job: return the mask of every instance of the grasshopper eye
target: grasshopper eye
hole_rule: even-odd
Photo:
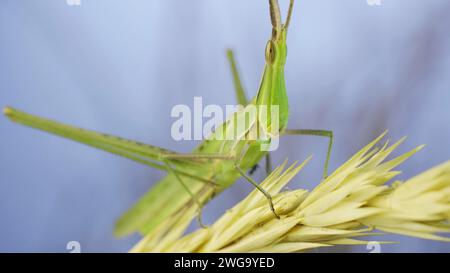
[[[270,40],[269,40],[266,46],[265,56],[266,60],[266,62],[271,63],[273,63],[275,59],[275,48],[274,43]]]

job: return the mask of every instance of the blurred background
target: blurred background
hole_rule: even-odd
[[[204,104],[235,104],[231,75],[225,55],[226,47],[234,48],[248,96],[256,94],[264,64],[264,49],[271,32],[267,1],[210,0],[81,0],[79,5],[68,5],[74,0],[1,0],[0,5],[0,106],[10,105],[29,112],[79,126],[110,133],[188,153],[198,142],[175,142],[170,135],[170,128],[175,119],[170,117],[171,108],[177,104],[193,105],[193,96],[202,96]],[[291,109],[290,128],[331,129],[336,136],[330,169],[336,168],[369,141],[386,129],[393,141],[405,135],[409,138],[398,150],[397,154],[427,143],[426,148],[402,165],[402,178],[410,177],[450,158],[450,0],[381,0],[381,6],[369,6],[365,0],[303,0],[296,3],[288,39],[289,54],[286,69],[286,80]],[[13,124],[1,115],[0,122],[0,252],[25,251],[66,252],[68,241],[80,241],[82,251],[127,251],[140,237],[134,236],[123,239],[112,238],[114,220],[165,173],[83,145]],[[302,160],[312,153],[315,159],[295,178],[291,187],[313,188],[320,180],[328,141],[322,138],[289,136],[282,140],[280,148],[274,155],[275,162]],[[389,240],[397,240],[399,244],[382,246],[381,252],[450,252],[449,244],[399,236],[385,236]],[[204,222],[209,223],[252,190],[245,182],[239,181],[204,209]],[[365,246],[338,250],[367,252]],[[289,2],[281,0],[284,13]],[[262,167],[256,175],[263,178]]]

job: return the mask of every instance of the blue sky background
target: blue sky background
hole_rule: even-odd
[[[81,0],[81,6],[68,6],[65,0],[1,0],[0,5],[0,106],[8,105],[68,123],[186,152],[195,146],[195,142],[176,142],[170,138],[171,108],[180,103],[192,105],[194,96],[202,96],[205,104],[234,104],[233,86],[225,54],[225,47],[235,48],[247,93],[252,96],[256,93],[264,63],[264,48],[270,33],[267,1],[207,0]],[[363,0],[297,0],[288,39],[289,54],[286,69],[286,79],[291,108],[290,128],[320,128],[333,130],[336,138],[330,166],[334,169],[370,140],[386,129],[393,140],[405,135],[409,138],[397,153],[425,143],[427,147],[399,168],[404,171],[400,178],[407,178],[450,158],[450,37],[448,33],[450,5],[449,0],[383,0],[380,7],[371,7]],[[0,251],[42,251],[65,252],[67,242],[75,240],[81,243],[82,251],[127,251],[138,239],[137,235],[118,240],[111,237],[114,220],[164,174],[124,159],[69,141],[16,125],[0,117]],[[314,153],[314,159],[292,183],[310,189],[319,181],[327,144],[325,139],[310,137],[287,137],[274,157],[278,163],[286,159],[301,160]],[[252,189],[244,182],[240,181],[207,206],[204,212],[204,220],[209,223]],[[450,251],[448,244],[398,236],[387,236],[401,244],[382,246],[382,251]],[[340,249],[347,251],[367,251],[362,247]],[[285,10],[288,1],[281,1]]]

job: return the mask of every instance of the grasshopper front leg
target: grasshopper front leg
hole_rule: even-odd
[[[259,185],[253,178],[248,175],[236,164],[235,167],[238,172],[250,183],[260,191],[267,199],[269,203],[270,208],[272,212],[275,216],[276,218],[280,219],[280,217],[276,212],[274,207],[273,200],[272,196]]]
[[[329,138],[329,141],[327,150],[326,159],[324,165],[323,176],[324,180],[328,175],[328,169],[331,153],[333,142],[333,132],[328,130],[303,129],[293,129],[295,130],[286,129],[284,132],[285,135],[303,135],[316,136],[325,137]]]
[[[236,98],[238,103],[244,106],[248,104],[248,100],[242,82],[233,50],[231,49],[227,49],[227,58],[229,62],[233,80],[235,91]],[[270,153],[266,153],[268,154],[265,157],[265,167],[266,175],[270,174],[272,170],[272,167]],[[249,174],[252,175],[255,170],[257,165],[256,164],[251,170]]]
[[[240,163],[235,156],[231,155],[223,155],[217,154],[219,155],[209,154],[165,154],[164,157],[171,159],[181,158],[188,159],[202,159],[225,160],[234,160],[234,166],[235,170],[251,184],[261,192],[267,199],[271,210],[276,218],[280,219],[280,217],[275,211],[272,196],[257,183],[253,178],[246,174],[246,172],[240,167]],[[187,187],[186,187],[181,179],[179,180],[194,199],[199,206],[201,212],[202,207],[202,203],[197,200],[195,196],[191,193]]]

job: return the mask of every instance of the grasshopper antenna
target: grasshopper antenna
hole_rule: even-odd
[[[294,0],[290,0],[290,1],[287,17],[286,21],[284,25],[284,27],[287,31],[288,30],[291,19],[292,13],[293,12]]]
[[[287,17],[285,24],[282,23],[281,13],[279,5],[278,0],[269,0],[271,21],[273,29],[272,30],[272,34],[273,38],[278,39],[280,36],[283,29],[287,30],[289,26],[291,19],[294,4],[294,0],[290,0],[290,2]]]
[[[278,0],[269,0],[270,10],[270,14],[272,26],[273,26],[272,33],[273,38],[274,38],[278,39],[280,34],[281,34],[282,26],[281,14],[279,5]]]

